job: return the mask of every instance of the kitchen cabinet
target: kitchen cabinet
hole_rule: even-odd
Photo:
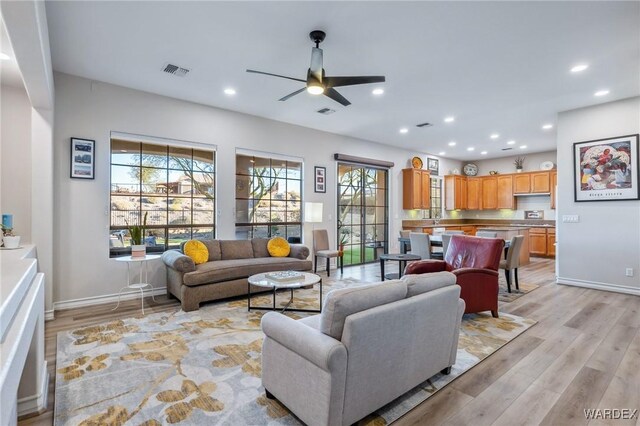
[[[480,210],[483,208],[482,203],[482,178],[474,177],[468,177],[467,180],[467,210]]]
[[[513,192],[513,181],[512,176],[509,175],[505,176],[497,176],[497,209],[515,209],[515,200]]]
[[[557,171],[553,171],[550,173],[551,197],[550,208],[552,209],[556,209],[556,202],[557,180]]]
[[[428,170],[416,169],[403,169],[403,209],[430,209],[430,173]]]
[[[516,194],[527,194],[531,192],[531,176],[527,173],[521,173],[514,176],[513,177],[514,188],[513,192]]]
[[[547,256],[547,230],[543,228],[530,228],[529,249],[530,255],[543,256]]]
[[[531,228],[529,244],[529,250],[532,255],[539,256],[555,257],[555,253],[556,231],[554,227],[548,228]]]
[[[482,205],[483,209],[490,210],[498,208],[498,193],[497,178],[493,176],[487,177],[482,177]]]
[[[445,210],[458,210],[467,209],[467,181],[466,177],[457,175],[445,176]]]
[[[547,229],[547,256],[550,256],[555,257],[555,247],[556,239],[555,228],[551,228]]]
[[[541,193],[545,194],[550,192],[551,188],[550,173],[546,171],[539,172],[521,173],[513,175],[514,194],[536,194]]]
[[[540,172],[536,172],[530,173],[531,185],[531,193],[550,193],[550,173],[547,171]]]
[[[465,233],[465,235],[475,236],[476,232],[476,227],[474,226],[461,226],[460,229],[461,230]]]

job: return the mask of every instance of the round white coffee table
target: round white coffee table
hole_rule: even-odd
[[[160,259],[161,255],[152,255],[154,254],[143,257],[138,257],[126,256],[114,258],[112,259],[119,262],[125,262],[127,265],[127,285],[121,288],[118,294],[118,304],[111,310],[115,310],[119,307],[121,292],[126,289],[135,289],[140,290],[141,296],[141,303],[142,313],[144,316],[144,290],[151,290],[151,297],[155,303],[155,299],[153,293],[154,288],[148,281],[148,262]],[[140,263],[139,274],[141,282],[135,283],[131,283],[131,265],[135,263]]]
[[[279,310],[276,306],[276,291],[279,289],[290,289],[291,296],[289,301],[282,310],[283,313],[285,310],[299,312],[307,312],[320,313],[322,309],[322,278],[318,275],[306,272],[297,272],[301,275],[300,279],[293,281],[288,281],[282,282],[267,278],[267,274],[271,274],[284,271],[275,271],[273,272],[256,274],[248,277],[248,295],[247,302],[249,311],[253,309],[274,311]],[[293,301],[294,290],[304,287],[316,285],[314,284],[319,284],[320,298],[319,305],[319,309],[302,309],[292,308],[288,309]],[[265,307],[251,306],[251,285],[272,289],[273,295],[273,307]]]

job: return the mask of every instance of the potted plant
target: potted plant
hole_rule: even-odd
[[[5,248],[10,249],[14,249],[19,248],[20,242],[20,236],[15,236],[13,233],[12,228],[9,228],[4,225],[0,225],[2,228],[2,241]]]
[[[131,240],[131,257],[146,257],[146,247],[144,243],[144,239],[147,221],[148,212],[145,212],[142,225],[130,225],[125,219],[125,222],[127,225]]]
[[[339,243],[339,255],[342,256],[344,252],[344,247],[346,243],[348,240],[348,236],[346,232],[342,232],[344,233],[341,233],[341,237]]]
[[[514,163],[516,167],[516,171],[517,173],[521,173],[523,169],[523,165],[525,158],[526,157],[517,157],[514,162]]]

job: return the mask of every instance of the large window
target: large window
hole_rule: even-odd
[[[172,248],[178,248],[181,242],[194,238],[213,238],[215,234],[215,151],[179,145],[153,143],[112,136],[111,145],[110,235],[110,252],[111,256],[129,253],[131,242],[127,229],[128,225],[141,225],[147,215],[147,227],[145,235],[145,243],[149,252],[159,252]]]
[[[259,237],[266,238],[276,236],[301,238],[302,232],[301,214],[302,186],[302,161],[294,159],[280,159],[242,153],[237,153],[236,158],[236,239],[243,239]]]
[[[430,187],[430,201],[429,218],[436,219],[440,219],[442,214],[442,179],[438,177],[431,177],[430,180],[431,189]]]

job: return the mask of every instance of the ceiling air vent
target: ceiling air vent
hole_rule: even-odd
[[[328,108],[323,108],[317,111],[317,112],[324,115],[329,115],[335,112],[335,110]]]
[[[426,122],[424,123],[418,124],[415,126],[420,128],[424,127],[432,127],[433,125],[432,123]]]
[[[512,148],[508,147],[510,148],[503,148],[500,150],[505,151],[512,150]]]
[[[173,64],[169,63],[168,63],[163,67],[163,72],[174,75],[175,76],[182,77],[187,76],[185,75],[191,71],[187,68],[183,68]]]

